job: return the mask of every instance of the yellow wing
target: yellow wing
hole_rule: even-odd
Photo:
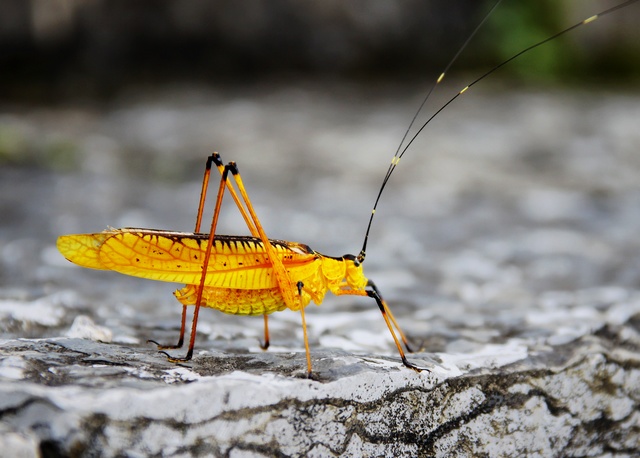
[[[199,285],[204,255],[208,245],[208,235],[143,229],[112,229],[100,233],[90,234],[65,235],[58,238],[57,247],[68,260],[84,267],[116,271],[123,274],[160,281]],[[260,240],[253,237],[215,236],[204,286],[224,288],[263,289],[277,287],[270,261]],[[289,242],[271,241],[286,268],[291,269],[311,270],[318,256],[306,245]]]
[[[110,231],[105,231],[101,233],[89,234],[65,235],[58,237],[56,245],[60,253],[64,255],[66,259],[74,263],[83,267],[104,270],[108,270],[108,268],[103,266],[100,260],[100,248],[107,238],[111,236]]]

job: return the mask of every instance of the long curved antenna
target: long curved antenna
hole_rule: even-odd
[[[497,0],[488,12],[484,16],[480,22],[475,28],[458,50],[446,66],[437,79],[432,85],[416,111],[413,116],[397,148],[395,155],[399,154],[408,135],[416,120],[433,92],[438,84],[441,83],[449,69],[457,60],[460,55],[468,45],[476,34],[488,19],[501,2],[503,0]]]
[[[464,50],[501,2],[503,0],[497,0],[494,4],[484,16],[464,42],[429,89],[413,116],[400,141],[397,148],[392,161],[388,168],[381,188],[377,196],[368,224],[362,249],[357,258],[359,263],[363,261],[366,255],[366,247],[370,230],[377,205],[385,185],[397,163],[395,159],[404,154],[403,145],[418,117],[437,86],[441,83],[452,65],[456,62],[460,55]]]
[[[415,140],[433,119],[470,88],[496,71],[522,55],[577,28],[591,23],[599,18],[635,3],[640,0],[628,0],[624,2],[585,19],[546,38],[526,48],[500,63],[483,74],[466,86],[452,97],[426,120],[406,144],[403,148],[402,145],[422,108],[433,91],[435,87],[441,80],[444,76],[444,71],[440,76],[428,93],[420,107],[411,122],[409,127],[405,133],[398,149],[394,155],[381,185],[373,206],[365,235],[362,249],[356,259],[360,262],[364,261],[366,254],[366,248],[373,219],[381,196],[393,172],[401,159]],[[471,39],[481,25],[486,21],[487,17],[495,8],[497,3],[483,19],[479,25],[465,42],[463,46],[446,69],[448,69]]]

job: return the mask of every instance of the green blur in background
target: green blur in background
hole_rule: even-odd
[[[208,85],[241,84],[278,80],[333,78],[361,81],[380,80],[428,80],[438,74],[493,2],[445,1],[330,0],[306,2],[286,0],[214,1],[177,2],[168,0],[113,1],[51,0],[4,0],[0,5],[0,92],[3,101],[61,102],[80,97],[109,98],[129,85],[152,86],[192,81]],[[614,80],[629,86],[640,78],[640,38],[637,26],[638,9],[635,5],[547,45],[501,71],[501,76],[564,83]],[[609,1],[505,0],[453,69],[461,74],[488,68],[541,39],[615,4]]]

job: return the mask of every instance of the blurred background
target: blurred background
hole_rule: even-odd
[[[106,99],[132,85],[151,86],[181,82],[209,85],[262,83],[267,79],[349,78],[357,81],[402,80],[426,81],[438,74],[493,2],[418,0],[388,2],[383,0],[298,2],[287,0],[250,0],[246,2],[194,0],[184,2],[162,1],[3,0],[0,21],[0,58],[2,91],[5,101],[67,102],[82,97]],[[509,68],[502,74],[541,80],[591,82],[608,78],[629,82],[640,74],[640,61],[631,57],[637,55],[640,39],[634,10],[627,10],[549,45]],[[611,1],[505,1],[457,65],[458,71],[484,69],[567,26],[615,4]]]
[[[238,164],[267,231],[273,238],[301,241],[328,255],[359,252],[372,203],[392,154],[428,88],[492,4],[478,1],[297,1],[283,0],[210,1],[2,0],[0,10],[0,297],[25,298],[71,289],[117,313],[125,302],[155,312],[160,303],[172,319],[180,312],[169,292],[176,287],[72,268],[55,250],[55,238],[63,233],[100,231],[108,226],[137,226],[192,231],[204,161],[213,150]],[[639,5],[632,5],[533,51],[476,86],[442,113],[417,141],[398,168],[383,197],[369,242],[368,272],[394,302],[424,309],[430,296],[449,297],[473,303],[531,304],[544,292],[610,285],[640,286],[639,230],[640,134],[640,52]],[[427,107],[431,113],[473,79],[520,50],[617,3],[610,1],[505,1],[457,61]],[[229,207],[221,220],[221,232],[245,234],[240,217]]]

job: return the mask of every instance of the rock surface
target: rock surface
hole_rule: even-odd
[[[158,102],[134,100],[101,112],[66,109],[4,114],[5,126],[42,160],[39,168],[16,165],[0,169],[1,238],[0,449],[14,456],[535,456],[637,456],[640,450],[640,299],[639,134],[640,104],[637,95],[533,94],[471,95],[465,111],[439,125],[404,158],[388,188],[373,229],[365,271],[378,284],[410,340],[423,348],[408,358],[432,371],[417,373],[402,367],[377,307],[365,299],[330,298],[320,307],[307,309],[315,377],[306,380],[304,351],[298,313],[280,312],[271,318],[272,348],[261,352],[262,320],[203,310],[192,363],[170,364],[146,339],[170,343],[177,338],[180,308],[170,292],[177,287],[72,267],[54,251],[55,235],[100,230],[109,224],[190,230],[195,209],[202,161],[213,144],[229,160],[237,160],[269,235],[304,242],[329,255],[359,250],[362,229],[390,152],[419,91],[391,88],[375,99],[350,87],[335,87],[331,96],[305,87],[250,95],[190,94],[168,94]],[[238,233],[238,221],[228,208],[221,222],[225,232]]]
[[[304,355],[299,352],[236,354],[212,350],[199,354],[191,364],[177,366],[138,346],[116,345],[66,338],[6,340],[1,346],[4,357],[0,369],[0,400],[2,404],[2,449],[26,456],[87,456],[175,456],[198,455],[233,456],[359,456],[364,455],[407,456],[498,456],[510,453],[534,456],[633,456],[640,448],[640,421],[638,409],[640,382],[640,321],[637,316],[624,326],[606,323],[589,335],[554,345],[514,339],[502,344],[485,344],[466,354],[418,354],[413,358],[429,361],[432,372],[415,373],[400,366],[393,358],[325,349],[314,351],[315,379],[304,379]],[[634,298],[636,314],[640,311],[640,299]]]

